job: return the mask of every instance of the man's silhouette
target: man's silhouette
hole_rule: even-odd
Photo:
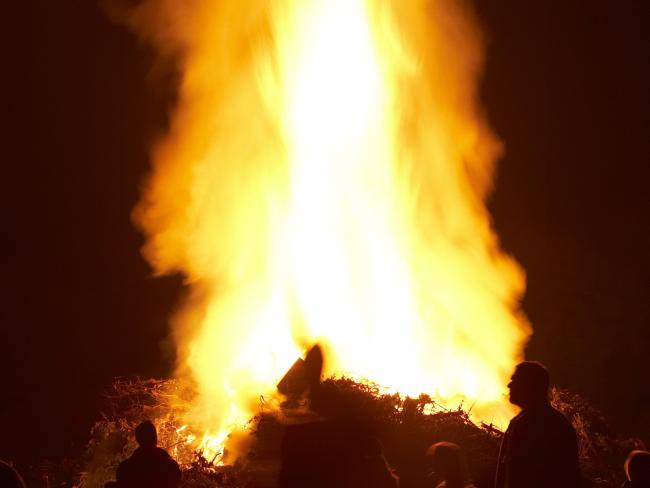
[[[558,411],[551,406],[548,400],[549,377],[548,372],[542,364],[537,362],[521,362],[515,369],[508,387],[510,391],[510,402],[518,406],[523,410],[512,419],[504,435],[500,449],[495,486],[499,488],[570,488],[579,487],[580,481],[577,441],[575,432],[569,421]]]
[[[625,462],[624,467],[627,479],[626,483],[622,486],[625,488],[650,488],[650,452],[639,450],[635,450],[629,454]]]
[[[154,425],[149,421],[144,421],[137,426],[135,430],[136,440],[139,446],[130,458],[119,464],[117,471],[117,485],[121,488],[175,488],[179,486],[181,474],[178,464],[169,456],[167,452],[157,446],[157,433]]]

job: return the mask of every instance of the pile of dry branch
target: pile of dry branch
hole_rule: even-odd
[[[176,380],[122,380],[114,382],[108,397],[107,411],[93,429],[83,470],[75,486],[86,488],[101,488],[105,482],[113,478],[118,463],[130,455],[135,446],[132,434],[134,426],[144,419],[153,419],[159,431],[159,444],[175,457],[183,469],[183,486],[189,488],[229,487],[273,488],[279,467],[279,451],[285,424],[292,421],[292,416],[304,415],[304,409],[260,413],[251,423],[248,452],[230,466],[214,466],[206,456],[187,442],[187,431],[179,431],[181,424],[178,415],[188,409],[194,393],[191,388]],[[441,407],[425,394],[416,399],[384,394],[376,385],[358,383],[349,379],[327,379],[322,383],[318,396],[312,399],[311,409],[314,415],[329,418],[341,418],[361,424],[382,441],[387,459],[400,476],[402,488],[415,488],[435,486],[428,477],[424,453],[429,444],[443,440],[455,442],[463,448],[475,483],[479,488],[491,486],[502,432],[490,426],[474,424],[464,409],[449,410]],[[634,440],[619,440],[609,431],[601,415],[579,397],[565,391],[553,390],[551,402],[571,419],[579,437],[582,470],[593,486],[618,488],[622,481],[622,463],[627,452],[637,446]]]

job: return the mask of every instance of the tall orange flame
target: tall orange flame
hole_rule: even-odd
[[[520,358],[529,329],[518,308],[525,281],[518,265],[501,251],[484,204],[501,146],[487,125],[477,101],[477,81],[483,60],[482,41],[469,11],[459,1],[388,0],[241,0],[199,1],[149,0],[130,13],[129,21],[164,52],[180,61],[182,79],[171,131],[155,149],[155,168],[135,216],[148,238],[145,254],[159,273],[182,271],[193,293],[176,320],[180,375],[188,375],[198,384],[199,396],[192,420],[218,446],[230,430],[250,418],[258,395],[272,393],[277,381],[305,347],[319,341],[327,351],[326,373],[366,378],[404,394],[429,393],[444,402],[471,401],[475,418],[498,422],[504,410],[503,390],[511,369]]]

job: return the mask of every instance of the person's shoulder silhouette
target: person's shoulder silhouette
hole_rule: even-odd
[[[179,486],[181,474],[178,464],[173,460],[165,450],[157,447],[157,433],[154,425],[149,421],[144,421],[136,427],[135,432],[136,440],[139,446],[130,458],[119,464],[117,471],[117,483],[120,488],[154,488],[175,488]]]
[[[580,480],[577,439],[574,429],[566,417],[550,405],[548,400],[549,374],[545,367],[539,362],[526,361],[517,365],[508,385],[510,392],[510,401],[522,409],[520,413],[512,419],[504,435],[499,456],[496,483],[497,488],[506,486],[510,488],[563,487],[572,487],[579,486]]]
[[[628,456],[624,464],[624,468],[627,480],[623,486],[626,488],[650,488],[650,452],[641,450],[633,450]]]
[[[0,461],[0,487],[5,488],[25,488],[25,484],[22,478],[18,472],[9,464],[3,461]]]

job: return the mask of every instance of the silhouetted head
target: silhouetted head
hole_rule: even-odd
[[[430,459],[433,470],[439,477],[446,481],[448,487],[464,487],[469,481],[469,475],[464,457],[458,445],[450,442],[439,442],[429,447],[426,454]]]
[[[137,443],[142,447],[153,447],[157,445],[157,434],[156,429],[153,423],[149,421],[142,421],[135,429],[135,435]]]
[[[509,396],[510,402],[524,409],[547,401],[549,385],[549,374],[545,366],[538,362],[532,361],[526,361],[517,365],[508,385],[510,392]]]
[[[16,470],[10,465],[0,460],[0,487],[7,488],[25,488],[25,484],[22,478]]]
[[[650,452],[639,450],[633,450],[628,456],[624,465],[625,472],[628,479],[630,481],[641,486],[650,485]]]

